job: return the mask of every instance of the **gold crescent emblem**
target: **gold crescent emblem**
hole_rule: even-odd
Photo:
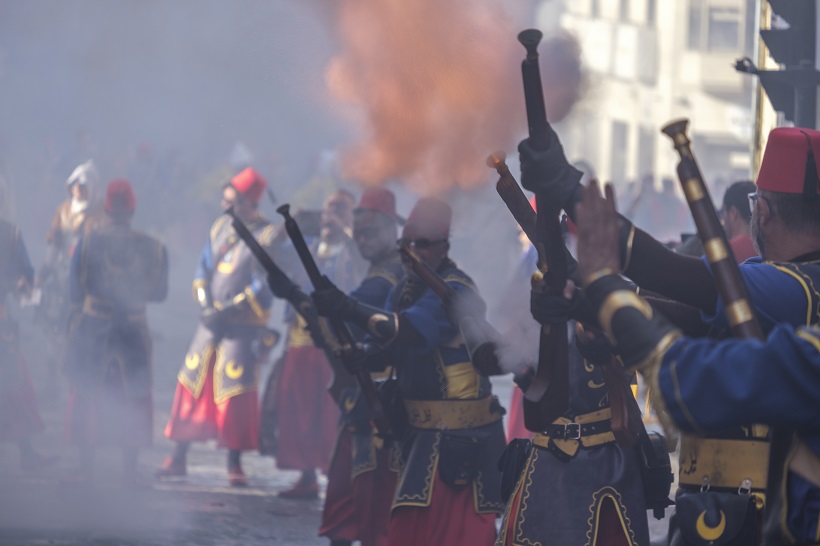
[[[708,541],[713,541],[719,538],[724,533],[726,525],[726,518],[724,513],[721,509],[720,514],[721,518],[719,524],[715,527],[711,527],[706,524],[705,519],[706,511],[703,511],[699,516],[696,523],[696,529],[700,537]]]
[[[244,366],[240,365],[237,365],[235,361],[231,360],[226,364],[225,368],[225,372],[228,377],[235,380],[240,378],[243,374],[244,370]]]
[[[356,404],[356,402],[355,398],[351,397],[346,397],[344,401],[344,408],[346,413],[347,413],[351,412],[354,408]]]
[[[200,359],[199,355],[194,353],[195,354],[190,354],[186,356],[185,363],[186,368],[190,370],[195,370],[199,367]]]

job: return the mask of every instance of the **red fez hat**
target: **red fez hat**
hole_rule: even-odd
[[[814,199],[820,192],[820,170],[820,132],[814,130],[794,127],[795,128],[776,128],[770,132],[757,180],[758,188],[773,192],[793,194],[802,194],[807,198]]]
[[[395,222],[399,223],[402,221],[396,213],[395,196],[392,191],[382,188],[368,188],[363,192],[358,206],[354,209],[354,213],[365,210],[371,210],[379,212],[385,215]]]
[[[258,204],[265,190],[267,183],[265,179],[256,171],[252,168],[248,167],[237,174],[232,178],[230,184],[239,194],[253,202]]]
[[[130,183],[124,179],[118,179],[110,182],[106,188],[106,192],[104,208],[109,215],[116,216],[128,216],[132,215],[135,209],[136,199]]]
[[[421,237],[433,239],[445,239],[449,238],[452,215],[452,210],[446,202],[436,198],[422,198],[416,204],[411,211],[406,221],[404,228],[405,233],[409,231],[416,237]]]

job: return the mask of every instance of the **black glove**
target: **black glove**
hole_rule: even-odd
[[[576,346],[586,361],[598,365],[608,362],[612,357],[614,349],[604,333],[598,330],[588,328],[583,330],[575,336]]]
[[[356,301],[348,296],[332,283],[325,277],[329,287],[312,292],[311,297],[313,300],[317,313],[322,316],[334,318],[340,318],[344,319],[356,308]]]
[[[532,290],[531,295],[530,308],[533,318],[542,325],[557,324],[564,323],[572,319],[572,315],[575,305],[573,300],[566,299],[563,294],[550,291]]]
[[[220,309],[211,306],[204,308],[201,314],[200,319],[203,325],[214,333],[220,333],[225,327],[227,322],[240,311],[239,305],[233,304]]]
[[[219,310],[211,306],[203,308],[200,318],[201,323],[208,329],[215,333],[222,329],[222,317]]]
[[[524,188],[540,195],[545,195],[552,201],[557,203],[572,216],[575,202],[580,198],[580,183],[583,173],[571,165],[567,160],[557,135],[551,130],[550,147],[545,151],[537,151],[530,146],[529,139],[522,140],[518,147],[521,167],[521,182]]]

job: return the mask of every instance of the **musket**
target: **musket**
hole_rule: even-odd
[[[348,368],[354,376],[373,415],[373,421],[380,436],[384,438],[395,438],[380,397],[368,371],[361,365],[352,365],[356,348],[355,340],[346,323],[337,317],[329,317],[328,321],[331,329],[338,342],[340,358],[346,359],[349,364]],[[278,208],[277,212],[285,218],[285,229],[315,290],[320,290],[332,288],[332,283],[321,273],[305,240],[297,223],[290,214],[290,207],[287,203]]]
[[[689,121],[685,118],[671,122],[662,128],[662,132],[671,138],[681,158],[676,170],[686,199],[691,211],[721,298],[725,305],[725,312],[734,337],[764,339],[763,333],[751,307],[748,291],[734,257],[693,153],[686,132]]]
[[[255,257],[267,274],[267,282],[275,293],[286,294],[285,298],[304,320],[312,339],[324,352],[332,369],[334,377],[328,388],[328,392],[337,404],[341,404],[341,396],[345,390],[353,387],[354,383],[328,341],[321,323],[322,319],[317,314],[309,296],[303,293],[299,288],[275,262],[257,240],[252,233],[237,215],[233,209],[229,208],[225,211],[232,219],[232,225],[238,236],[246,245],[251,253]]]
[[[541,326],[538,369],[530,386],[523,394],[525,425],[529,430],[539,432],[544,430],[569,407],[569,374],[567,325],[563,324]],[[533,289],[542,289],[559,294],[563,292],[567,279],[567,261],[558,216],[561,209],[541,196],[536,195],[537,214],[533,236],[539,256],[539,271],[534,278]],[[537,47],[543,34],[534,28],[519,32],[518,39],[528,52],[521,66],[529,133],[529,144],[537,151],[548,150],[551,140],[551,130],[547,120],[541,81]],[[503,175],[506,185],[512,177],[508,171]]]
[[[487,166],[496,170],[499,175],[499,179],[496,184],[497,192],[523,231],[531,242],[535,243],[537,239],[536,226],[536,214],[520,186],[511,173],[506,163],[506,154],[501,150],[489,155],[486,161]]]
[[[676,170],[686,199],[692,214],[720,296],[724,304],[724,310],[733,336],[741,338],[763,339],[764,335],[750,302],[749,293],[721,225],[701,172],[693,153],[687,133],[688,119],[681,119],[668,123],[661,131],[671,139],[680,159]],[[774,450],[772,446],[788,446],[789,442],[770,442],[768,457],[753,462],[762,466],[759,473],[767,476],[768,484],[749,484],[748,489],[758,497],[758,506],[763,506],[767,488],[773,490],[780,486],[781,478],[779,469],[769,473],[769,459],[784,460],[786,453]],[[681,441],[681,467],[683,467],[687,454],[697,453],[700,438],[683,434]],[[750,425],[756,441],[765,442],[769,432],[768,428],[762,425]],[[701,463],[698,470],[707,481],[710,470]],[[778,469],[784,467],[775,465]],[[748,472],[752,469],[743,469]]]

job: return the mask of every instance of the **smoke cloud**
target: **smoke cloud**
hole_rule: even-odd
[[[334,57],[327,67],[326,80],[333,97],[348,108],[344,110],[347,120],[360,127],[360,138],[342,149],[341,165],[343,176],[355,179],[366,185],[373,185],[399,178],[419,194],[441,193],[453,187],[468,188],[488,180],[483,158],[496,149],[508,149],[525,126],[521,80],[517,70],[524,51],[515,39],[516,31],[498,2],[469,0],[417,0],[410,2],[391,0],[361,0],[343,3],[337,14],[342,53]]]

